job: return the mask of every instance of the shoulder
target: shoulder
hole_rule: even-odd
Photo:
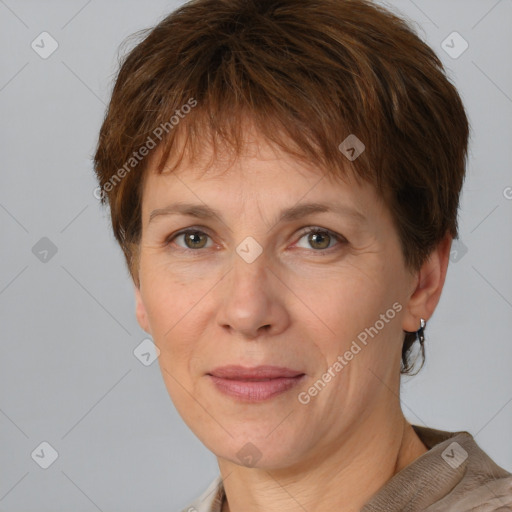
[[[468,482],[469,489],[465,490],[461,487],[460,491],[449,495],[437,503],[435,508],[431,508],[433,512],[449,511],[454,512],[512,512],[512,476],[491,480],[485,480],[476,483]],[[429,507],[428,512],[431,512]]]
[[[433,429],[420,428],[423,439],[427,441],[427,445],[431,454],[439,456],[443,459],[445,473],[443,478],[453,477],[451,490],[442,498],[426,510],[430,512],[440,512],[444,511],[457,512],[512,512],[512,474],[501,467],[479,446],[471,434],[465,431],[459,432],[446,432]]]
[[[224,489],[221,476],[219,474],[208,486],[202,494],[193,501],[193,502],[179,512],[221,512],[221,507],[224,496]]]

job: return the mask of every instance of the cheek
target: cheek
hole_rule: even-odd
[[[204,328],[202,321],[204,315],[202,298],[211,286],[196,286],[177,281],[174,276],[165,276],[153,274],[154,278],[145,280],[146,287],[145,304],[154,342],[160,351],[158,361],[163,379],[168,393],[177,411],[191,430],[196,431],[197,426],[205,422],[204,411],[198,404],[203,402],[197,377],[199,373],[198,356],[204,350],[202,333]],[[199,398],[191,401],[191,396]]]
[[[194,282],[195,286],[177,281],[171,276],[159,275],[153,271],[152,275],[144,275],[144,291],[143,298],[147,316],[154,342],[160,351],[160,361],[169,371],[176,372],[184,376],[188,363],[200,337],[200,323],[196,320],[201,318],[201,299],[209,288],[205,282],[203,287],[200,279]]]
[[[319,316],[330,329],[337,339],[347,339],[348,335],[353,335],[355,329],[363,327],[373,318],[375,312],[383,301],[383,290],[380,282],[357,269],[349,268],[331,275],[329,279],[322,282],[318,281],[314,292],[308,298],[314,308],[319,311]]]
[[[344,356],[344,365],[367,368],[382,364],[387,364],[394,356],[395,349],[389,350],[390,344],[395,346],[394,340],[398,340],[400,329],[399,314],[400,304],[396,302],[399,298],[386,275],[353,268],[331,275],[330,281],[319,286],[319,281],[309,296],[311,308],[318,312],[319,326],[325,335],[312,338],[324,357],[326,366],[333,365],[339,356]]]

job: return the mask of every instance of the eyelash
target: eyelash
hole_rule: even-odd
[[[325,228],[315,227],[317,226],[311,226],[301,231],[297,242],[301,240],[305,236],[311,233],[325,234],[336,240],[342,245],[348,244],[348,242],[345,237]],[[182,235],[185,235],[189,233],[198,233],[206,235],[211,239],[211,237],[208,233],[197,227],[192,226],[169,236],[164,242],[164,246],[168,246],[177,238]],[[310,249],[320,255],[327,253],[330,254],[334,248],[335,251],[337,247],[332,247],[325,249]],[[179,251],[187,253],[196,253],[201,252],[201,249],[191,249],[177,246]]]

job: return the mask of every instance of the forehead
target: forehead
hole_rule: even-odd
[[[218,146],[214,149],[206,143],[202,149],[191,157],[186,148],[180,163],[176,166],[176,155],[181,153],[182,148],[170,155],[161,172],[157,168],[163,151],[160,147],[151,155],[146,171],[142,202],[143,223],[147,224],[156,210],[169,209],[179,203],[187,203],[189,212],[192,204],[203,207],[194,209],[205,217],[214,210],[218,211],[227,208],[238,211],[238,215],[284,210],[302,204],[325,204],[344,207],[347,214],[349,208],[364,215],[378,212],[381,205],[373,187],[367,183],[359,183],[354,177],[350,168],[340,169],[339,176],[334,176],[315,163],[291,154],[258,135],[253,135],[237,155],[229,148]],[[302,213],[308,213],[306,208]]]
[[[311,159],[300,153],[300,149],[290,144],[291,151],[295,151],[300,154],[293,154],[268,140],[253,128],[249,127],[244,135],[244,146],[236,153],[231,145],[216,141],[215,146],[206,140],[198,146],[196,142],[192,151],[189,144],[184,146],[183,138],[178,135],[173,143],[173,147],[162,169],[158,169],[163,153],[163,143],[149,156],[143,179],[153,184],[162,183],[161,179],[170,174],[189,181],[199,181],[218,180],[233,181],[239,178],[247,183],[247,176],[258,174],[261,179],[265,179],[265,174],[273,174],[274,180],[282,178],[290,180],[302,179],[317,181],[321,178],[332,185],[341,184],[345,186],[355,184],[352,169],[348,166],[339,169],[336,175],[329,173],[317,162],[312,162]]]

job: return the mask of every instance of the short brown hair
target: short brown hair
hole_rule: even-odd
[[[189,156],[199,155],[207,139],[214,151],[219,140],[239,154],[243,146],[244,122],[249,118],[265,138],[296,157],[311,161],[336,177],[350,170],[357,179],[371,183],[386,201],[399,235],[406,268],[416,272],[447,233],[458,238],[457,211],[466,165],[469,125],[460,96],[446,75],[440,59],[402,18],[368,0],[191,0],[170,14],[153,28],[143,32],[145,38],[123,58],[101,130],[94,160],[103,205],[108,201],[114,234],[124,253],[130,274],[138,287],[138,252],[141,235],[141,189],[148,159],[140,156],[154,151],[155,146],[164,150],[157,168],[161,172],[169,156],[177,153],[176,135],[182,136]],[[366,145],[363,153],[351,162],[337,147],[352,133]],[[412,367],[409,357],[416,333],[404,333],[401,373],[409,373]]]

